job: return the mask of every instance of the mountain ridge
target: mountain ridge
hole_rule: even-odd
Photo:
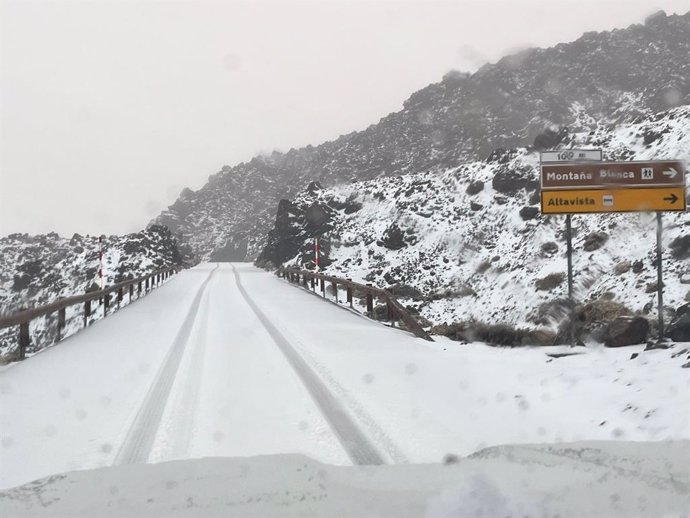
[[[186,188],[177,200],[152,221],[168,226],[182,244],[190,246],[188,261],[210,259],[253,260],[261,250],[279,199],[292,197],[313,180],[328,186],[418,171],[447,168],[487,156],[495,149],[536,144],[545,145],[554,141],[548,133],[567,127],[572,131],[581,131],[600,123],[617,124],[690,102],[690,12],[683,15],[658,14],[625,29],[586,33],[576,40],[545,49],[530,49],[486,65],[473,74],[449,73],[441,80],[413,93],[403,104],[403,109],[384,116],[375,124],[324,143],[258,157],[231,167],[226,165],[196,192]]]

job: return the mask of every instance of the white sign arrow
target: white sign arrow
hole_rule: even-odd
[[[678,174],[678,172],[672,167],[662,172],[663,176],[667,176],[672,179],[676,177]]]

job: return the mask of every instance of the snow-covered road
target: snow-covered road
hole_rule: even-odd
[[[446,341],[429,343],[342,309],[248,264],[206,264],[184,272],[151,294],[61,343],[26,360],[0,369],[0,487],[11,487],[54,473],[114,465],[209,457],[246,457],[265,454],[299,453],[330,465],[440,462],[447,454],[465,455],[489,445],[595,440],[657,440],[689,438],[690,381],[678,350],[644,352],[633,361],[629,356],[642,348],[575,350],[582,354],[555,359],[546,355],[555,348],[496,349],[479,344],[464,346]]]

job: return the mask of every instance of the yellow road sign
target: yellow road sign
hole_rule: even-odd
[[[630,188],[606,189],[564,190],[542,190],[541,197],[543,214],[565,214],[588,213],[664,211],[686,211],[685,191],[684,187]]]

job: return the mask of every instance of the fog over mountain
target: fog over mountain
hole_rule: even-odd
[[[401,111],[394,112],[365,129],[319,145],[264,155],[234,166],[225,166],[197,191],[185,189],[178,200],[153,221],[168,226],[183,244],[190,247],[188,260],[208,259],[243,260],[255,258],[265,243],[265,237],[280,199],[294,196],[314,180],[328,186],[382,177],[454,167],[468,161],[486,158],[494,149],[522,146],[550,147],[557,144],[559,133],[581,131],[603,124],[621,124],[690,102],[690,13],[668,16],[661,11],[642,22],[620,30],[587,33],[575,41],[546,49],[529,49],[504,58],[473,73],[449,72],[439,81],[411,95]]]

